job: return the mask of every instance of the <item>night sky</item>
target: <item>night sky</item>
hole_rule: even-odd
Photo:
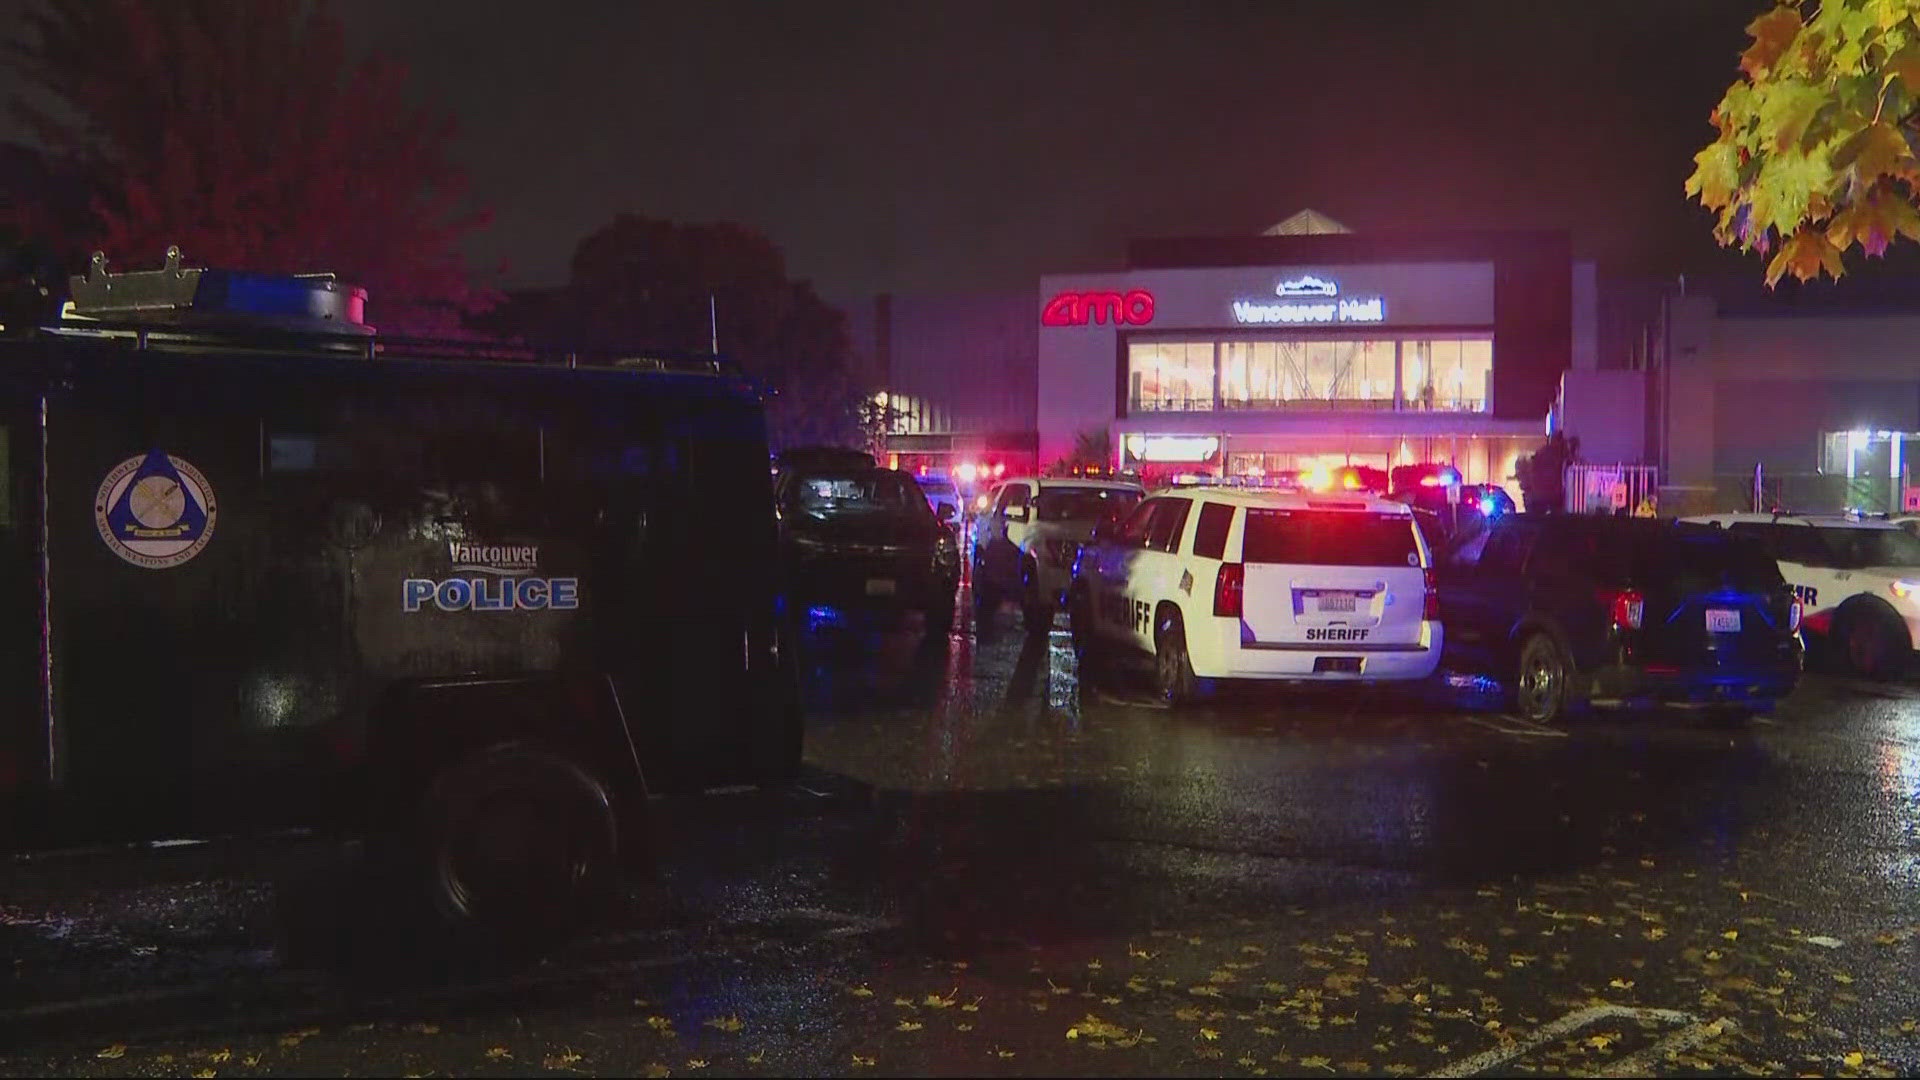
[[[469,248],[479,266],[507,265],[506,284],[558,282],[579,237],[623,210],[687,221],[732,219],[764,230],[786,249],[791,271],[844,303],[881,291],[1026,290],[1042,272],[1116,266],[1130,236],[1253,233],[1308,205],[1363,231],[1521,227],[1570,228],[1579,248],[1620,269],[1682,270],[1708,252],[1708,216],[1681,196],[1692,153],[1712,136],[1705,117],[1735,74],[1745,24],[1765,0],[1591,0],[1074,4],[589,3],[464,0],[460,5],[339,0],[360,44],[385,49],[411,65],[419,91],[449,106],[461,122],[459,152],[495,222]]]

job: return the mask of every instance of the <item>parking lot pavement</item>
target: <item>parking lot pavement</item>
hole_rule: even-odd
[[[93,884],[88,904],[60,906],[60,871],[37,866],[1,912],[0,938],[22,946],[0,1027],[6,1072],[286,1074],[326,1071],[484,1074],[1453,1075],[1536,1073],[1897,1075],[1920,1069],[1920,687],[1811,678],[1775,715],[1729,729],[1678,715],[1582,717],[1562,730],[1377,691],[1236,695],[1185,714],[1158,709],[1137,687],[1081,687],[1063,628],[1030,640],[1010,610],[984,636],[962,626],[947,649],[923,648],[919,629],[831,628],[816,641],[807,778],[783,793],[724,793],[658,807],[662,876],[639,890],[634,924],[583,943],[535,970],[449,985],[369,988],[275,965],[257,899],[229,868]],[[144,990],[175,994],[176,1007],[115,998]]]

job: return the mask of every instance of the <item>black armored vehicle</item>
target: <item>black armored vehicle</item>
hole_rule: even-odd
[[[0,341],[0,823],[12,848],[300,829],[362,838],[400,857],[446,924],[516,932],[570,927],[639,841],[647,794],[779,778],[797,769],[802,741],[797,669],[781,610],[767,440],[757,390],[718,358],[572,353],[503,344],[386,338],[362,322],[366,293],[322,275],[282,277],[183,268],[173,249],[163,270],[109,275],[98,255],[56,324]]]

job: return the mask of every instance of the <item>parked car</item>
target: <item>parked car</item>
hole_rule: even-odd
[[[952,619],[960,570],[958,548],[951,525],[938,519],[911,475],[895,469],[813,466],[798,469],[782,487],[778,510],[791,600],[797,604],[871,609],[918,610],[925,614],[930,638],[937,633],[942,641]]]
[[[1021,604],[1024,623],[1029,633],[1046,634],[1064,602],[1078,548],[1102,522],[1114,522],[1131,512],[1144,496],[1144,489],[1134,483],[1070,478],[1018,478],[995,487],[975,534],[973,592],[977,612],[994,613],[1005,598],[1017,598]]]
[[[1806,634],[1836,646],[1835,656],[1855,673],[1869,678],[1891,675],[1908,665],[1920,636],[1920,539],[1897,523],[1882,517],[1745,513],[1704,516],[1687,520],[1722,527],[1731,533],[1754,538],[1768,550],[1804,607]]]
[[[944,475],[924,475],[917,477],[917,484],[925,495],[937,518],[945,522],[958,522],[961,518],[962,498],[952,480]]]
[[[1089,674],[1111,661],[1151,657],[1160,694],[1170,706],[1188,703],[1210,679],[1329,681],[1422,679],[1433,673],[1443,646],[1428,547],[1406,505],[1363,494],[1344,497],[1226,489],[1155,493],[1115,528],[1105,529],[1080,555],[1069,599],[1074,642]]]
[[[1581,704],[1628,706],[1659,704],[1713,708],[1732,715],[1764,711],[1793,690],[1800,674],[1800,605],[1767,552],[1750,540],[1704,526],[1642,519],[1575,515],[1514,515],[1492,521],[1482,543],[1463,546],[1440,571],[1440,613],[1447,632],[1447,669],[1489,677],[1503,684],[1517,713],[1536,722],[1556,723]]]

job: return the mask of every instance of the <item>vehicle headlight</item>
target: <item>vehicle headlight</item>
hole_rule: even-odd
[[[1920,580],[1910,579],[1892,581],[1889,589],[1895,597],[1902,599],[1912,599],[1920,595]]]

